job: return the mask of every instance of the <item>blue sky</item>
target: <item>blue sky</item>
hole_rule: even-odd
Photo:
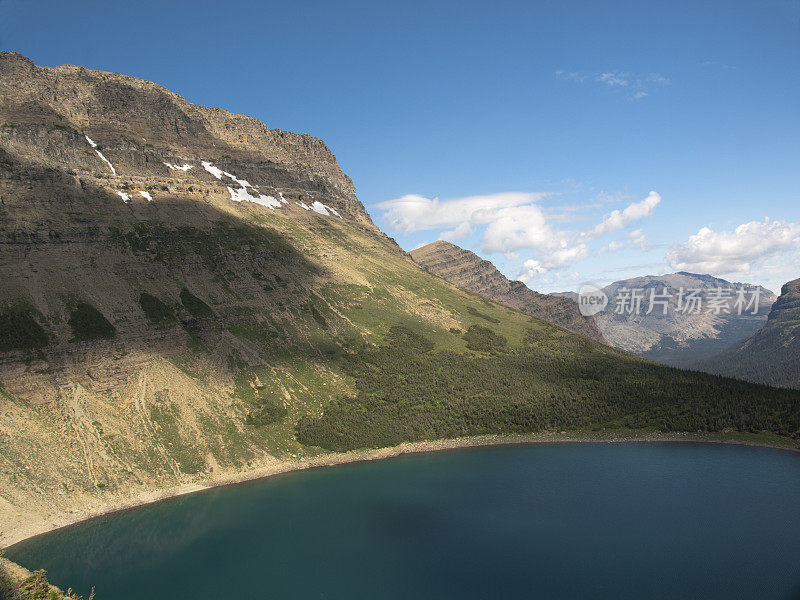
[[[542,291],[573,289],[583,282],[604,283],[631,276],[689,269],[772,287],[800,276],[800,1],[745,2],[236,2],[29,2],[0,0],[0,48],[19,51],[41,65],[76,64],[152,79],[195,102],[256,116],[271,127],[316,135],[331,147],[376,222],[407,250],[443,236],[495,262],[505,274]]]

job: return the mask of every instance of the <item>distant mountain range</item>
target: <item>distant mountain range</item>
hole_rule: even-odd
[[[441,277],[463,289],[554,323],[574,332],[598,341],[605,341],[593,318],[581,316],[576,303],[566,298],[550,295],[541,294],[530,289],[521,281],[510,281],[490,262],[482,259],[474,253],[446,241],[437,241],[409,252],[413,260],[430,272]]]
[[[756,360],[756,349],[765,347],[764,334],[756,341],[748,340],[764,326],[776,297],[772,291],[753,284],[733,282],[707,275],[682,272],[657,276],[646,276],[617,281],[602,289],[609,299],[608,307],[593,317],[582,316],[578,309],[578,292],[542,294],[530,289],[522,282],[509,280],[490,262],[470,251],[445,241],[437,241],[409,252],[412,259],[426,269],[463,289],[542,318],[577,333],[666,365],[744,377],[757,382],[772,382],[776,385],[786,385],[794,380],[787,370],[776,366],[772,377],[758,377],[773,358],[766,356]],[[788,318],[784,316],[771,325],[769,339],[790,333],[782,329]],[[737,362],[729,355],[724,363],[712,360],[726,350],[737,351]],[[746,341],[749,349],[740,348]]]
[[[702,363],[701,370],[770,385],[800,389],[800,279],[795,279],[782,286],[781,295],[773,305],[765,325],[751,336],[720,354]]]
[[[614,282],[603,289],[610,301],[605,310],[595,315],[597,325],[609,343],[618,348],[670,366],[696,369],[702,361],[744,340],[762,327],[776,298],[774,292],[759,286],[729,281],[708,275],[680,272],[658,276],[644,276]]]

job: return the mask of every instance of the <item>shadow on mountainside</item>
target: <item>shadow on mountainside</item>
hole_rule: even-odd
[[[62,196],[30,194],[7,206],[16,228],[3,230],[3,270],[9,281],[6,300],[19,315],[29,305],[28,316],[43,328],[48,344],[20,350],[15,362],[27,361],[26,374],[43,378],[54,371],[61,383],[76,383],[98,393],[121,388],[130,375],[158,357],[177,365],[211,393],[233,388],[235,396],[248,405],[247,425],[255,427],[286,421],[289,408],[298,424],[298,439],[307,444],[340,450],[433,438],[582,427],[647,427],[670,431],[768,431],[786,436],[798,435],[798,395],[759,386],[653,365],[528,317],[531,329],[515,349],[493,330],[502,320],[468,305],[464,310],[468,318],[486,323],[466,330],[450,329],[453,345],[466,343],[466,352],[433,351],[432,333],[409,313],[363,315],[392,328],[381,346],[372,347],[363,341],[364,322],[350,320],[345,313],[354,300],[330,292],[336,278],[309,248],[321,243],[344,247],[350,244],[341,221],[318,219],[307,229],[283,222],[291,236],[269,222],[278,212],[236,204],[231,210],[201,198],[161,197],[153,204],[134,197],[127,205],[118,196],[90,181],[54,171],[46,189],[73,189]],[[0,374],[9,389],[24,389],[24,379],[13,368]],[[305,399],[288,398],[283,376],[293,380]],[[339,384],[323,388],[334,379],[307,374],[316,369],[335,374]],[[390,293],[373,285],[371,291],[397,302]],[[345,374],[356,388],[343,384]],[[353,256],[364,249],[348,247]]]

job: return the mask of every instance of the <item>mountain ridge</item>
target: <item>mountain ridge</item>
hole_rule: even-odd
[[[757,285],[728,281],[711,275],[683,272],[658,275],[644,275],[614,282],[603,288],[610,301],[605,310],[595,315],[595,321],[605,337],[614,347],[672,366],[697,369],[703,360],[726,349],[753,334],[766,322],[770,307],[777,297],[769,290]],[[757,313],[751,315],[753,306],[739,312],[735,305],[739,289],[746,292],[744,299],[752,302],[754,293],[758,295]],[[626,290],[638,290],[641,298],[641,309],[636,311],[624,300],[620,292]],[[650,311],[650,294],[661,295],[665,291],[671,296],[668,300],[667,314],[661,314],[664,308],[659,306]],[[688,306],[687,298],[695,290],[700,299],[696,310],[683,311],[679,303],[683,301],[684,307]],[[719,310],[709,308],[718,290],[732,290],[723,299]],[[565,293],[564,296],[576,299],[578,294]]]
[[[606,342],[591,317],[583,317],[574,302],[533,291],[522,282],[509,280],[490,262],[482,259],[474,253],[449,242],[440,240],[408,252],[413,260],[432,273],[441,277],[461,288],[562,326],[569,330],[597,341]]]

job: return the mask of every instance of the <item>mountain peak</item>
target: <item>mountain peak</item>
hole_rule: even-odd
[[[270,128],[257,119],[220,109],[195,105],[156,83],[130,76],[66,65],[53,68],[36,66],[21,54],[6,51],[0,54],[0,93],[3,98],[3,127],[0,135],[15,154],[43,168],[64,169],[95,178],[95,183],[115,194],[130,179],[173,180],[178,176],[184,184],[212,185],[215,181],[200,166],[205,160],[233,177],[217,177],[216,186],[222,186],[216,197],[226,197],[225,187],[248,188],[235,183],[240,180],[252,185],[246,194],[229,194],[232,199],[256,197],[292,198],[287,207],[311,207],[324,196],[329,207],[339,215],[378,232],[356,195],[352,180],[343,173],[330,149],[319,138]],[[190,165],[193,169],[179,172],[164,165]],[[96,145],[89,149],[87,139]]]

